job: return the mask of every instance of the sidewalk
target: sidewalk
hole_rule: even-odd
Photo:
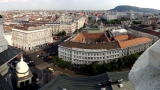
[[[42,48],[37,48],[36,51],[34,49],[29,51],[26,51],[26,53],[30,54],[44,50],[50,48],[54,46],[48,45]],[[54,45],[58,45],[64,41],[62,40],[58,40],[60,41],[54,42]]]

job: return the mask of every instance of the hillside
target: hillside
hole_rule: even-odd
[[[142,8],[133,6],[125,5],[120,5],[122,6],[118,6],[113,9],[109,10],[112,11],[116,11],[121,12],[133,10],[133,11],[147,13],[160,13],[160,10],[149,8]]]

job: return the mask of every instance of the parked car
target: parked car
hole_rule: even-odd
[[[118,87],[123,87],[123,84],[118,84]]]
[[[25,52],[24,55],[25,56],[29,55]]]
[[[44,53],[44,51],[40,51],[37,53],[42,54]]]
[[[47,69],[52,72],[54,72],[53,68],[49,67]]]
[[[47,56],[47,58],[49,61],[52,57],[53,56]]]
[[[39,57],[39,55],[36,56]]]
[[[29,63],[33,63],[33,61],[29,61]]]
[[[15,63],[18,63],[20,61],[15,61]]]

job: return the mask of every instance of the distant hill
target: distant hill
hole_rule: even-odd
[[[150,13],[160,13],[160,10],[149,8],[142,8],[133,6],[125,5],[120,5],[122,6],[118,6],[113,9],[109,10],[110,11],[114,11],[123,12],[132,10],[137,12]]]

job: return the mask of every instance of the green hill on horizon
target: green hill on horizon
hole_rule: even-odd
[[[133,6],[125,5],[121,5],[116,7],[113,9],[108,10],[110,11],[114,11],[123,12],[132,10],[133,11],[137,12],[150,13],[160,13],[160,10],[156,9],[148,8],[144,8]]]

